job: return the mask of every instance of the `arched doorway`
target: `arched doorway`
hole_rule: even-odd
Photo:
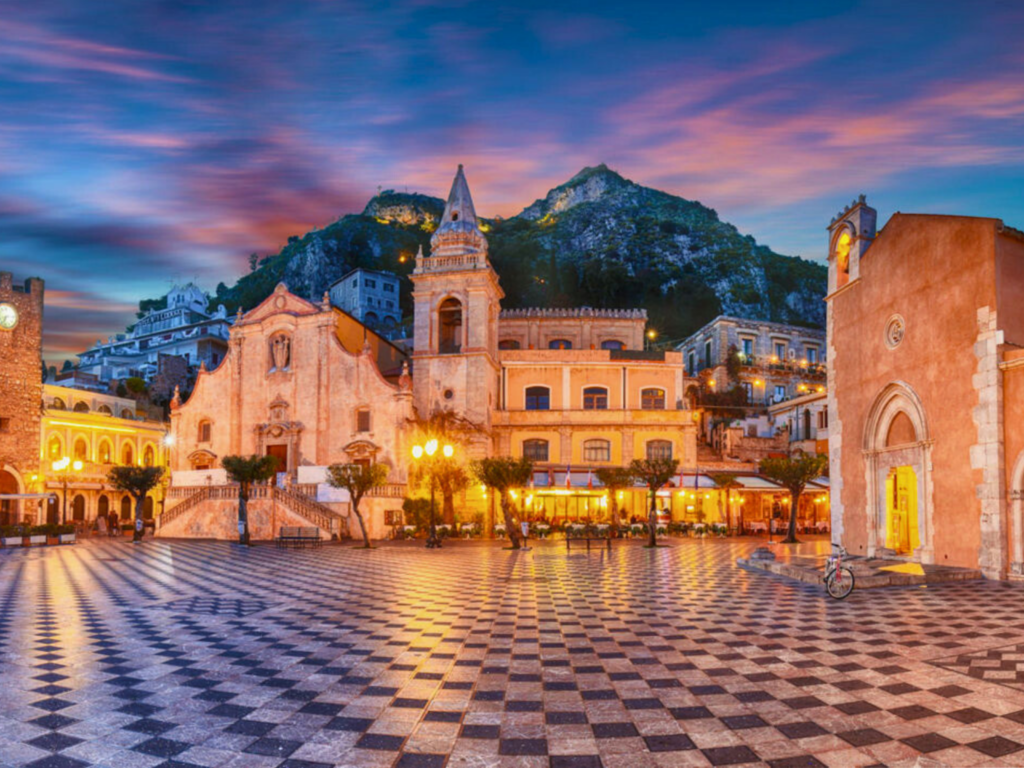
[[[122,498],[120,505],[120,518],[123,520],[130,520],[132,517],[132,499],[127,495]]]
[[[0,525],[11,525],[18,523],[19,509],[19,501],[11,499],[0,500]],[[11,473],[5,470],[0,470],[0,494],[16,494],[20,493],[20,486],[17,478]]]
[[[1010,568],[1011,573],[1024,576],[1024,450],[1016,459],[1010,479],[1009,493],[1010,499],[1010,517],[1012,526],[1013,546]]]
[[[866,502],[867,556],[893,555],[928,563],[934,562],[932,515],[931,444],[923,407],[914,390],[903,382],[894,382],[885,387],[873,405],[865,426],[864,448],[868,485]]]
[[[106,518],[109,514],[109,500],[107,496],[101,495],[98,500],[97,513],[97,518],[102,517]]]
[[[85,521],[85,507],[86,505],[84,496],[80,494],[76,494],[72,502],[72,518],[76,521]]]
[[[143,510],[143,518],[148,520],[153,518],[154,516],[153,512],[154,508],[154,504],[152,496],[147,496],[144,501]]]

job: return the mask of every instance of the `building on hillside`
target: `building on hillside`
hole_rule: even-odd
[[[828,419],[827,394],[823,392],[813,392],[772,405],[767,408],[768,419],[775,431],[785,433],[788,445],[788,453],[828,454]]]
[[[53,495],[54,501],[46,511],[46,519],[38,522],[56,523],[65,520],[90,525],[100,516],[108,517],[113,513],[125,521],[134,517],[134,502],[128,494],[115,490],[106,479],[111,468],[118,465],[167,466],[167,423],[137,417],[135,401],[106,394],[45,384],[42,394],[43,413],[35,444],[40,453],[37,490]],[[153,519],[161,512],[167,482],[166,477],[163,483],[149,493],[144,503],[144,518]],[[67,497],[63,496],[67,479]]]
[[[329,294],[332,305],[346,312],[367,326],[384,333],[391,333],[401,322],[401,311],[399,303],[400,282],[398,276],[390,272],[357,268],[346,274],[329,287]]]
[[[826,373],[825,332],[781,323],[746,319],[724,315],[716,318],[675,347],[682,353],[687,376],[698,377],[707,391],[722,391],[738,384],[746,391],[748,404],[766,406],[811,392],[824,391]],[[737,354],[738,381],[732,381],[728,373],[730,350]]]
[[[643,350],[647,315],[646,310],[597,309],[586,307],[577,309],[545,308],[513,309],[502,310],[499,316],[500,334],[498,344],[499,350]]]
[[[0,524],[12,524],[34,514],[39,502],[27,499],[11,498],[28,493],[35,480],[39,466],[38,436],[40,427],[42,394],[42,331],[44,296],[44,282],[37,278],[30,278],[21,285],[15,285],[11,272],[0,272],[0,402],[0,498],[0,513]]]
[[[1024,345],[1024,234],[995,219],[956,216],[897,214],[876,234],[876,212],[860,198],[829,225],[828,397],[833,529],[851,554],[886,555],[923,562],[978,568],[988,577],[1024,576]]]
[[[161,356],[181,357],[193,371],[203,365],[209,370],[217,368],[226,353],[230,322],[222,305],[212,314],[207,309],[209,299],[195,284],[189,283],[183,286],[175,286],[166,296],[166,309],[151,310],[128,331],[104,342],[98,341],[91,349],[79,354],[78,371],[95,376],[102,384],[135,376],[150,382],[161,372]]]

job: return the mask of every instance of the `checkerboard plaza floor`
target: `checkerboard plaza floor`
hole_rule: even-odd
[[[455,542],[436,552],[411,543],[363,551],[344,546],[292,551],[208,542],[102,542],[0,553],[0,765],[55,768],[157,766],[482,768],[767,765],[776,767],[897,765],[922,753],[951,766],[1024,766],[1024,589],[988,582],[855,592],[846,602],[830,601],[819,589],[737,569],[733,561],[756,546],[755,541],[673,540],[654,552],[634,542],[616,542],[613,551],[566,552],[562,543],[543,543],[527,553],[512,553],[491,542]]]

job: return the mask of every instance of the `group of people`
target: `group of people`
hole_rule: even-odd
[[[106,515],[98,515],[96,522],[96,531],[98,535],[116,536],[120,534],[120,529],[118,516],[114,511]]]

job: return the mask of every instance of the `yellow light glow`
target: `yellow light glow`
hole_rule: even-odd
[[[454,453],[454,446],[446,444],[443,448],[443,455],[447,458],[451,458]]]
[[[487,490],[487,486],[485,484],[481,484],[480,489],[481,489],[481,493],[486,494]]]
[[[778,358],[776,355],[772,355],[771,360],[773,363],[777,363],[778,362]]]
[[[647,332],[647,337],[652,340],[656,338],[657,336],[657,331],[653,329],[649,329]]]
[[[83,462],[80,460],[76,460],[72,465],[73,471],[81,471],[83,467]]]
[[[533,497],[532,494],[526,497],[526,503],[527,505],[532,504]]]
[[[710,379],[708,382],[709,386],[713,387],[716,386],[716,383],[714,379]]]
[[[435,439],[431,439],[425,444],[424,449],[425,453],[429,456],[433,456],[436,452],[438,448],[438,441]]]
[[[835,252],[840,265],[845,267],[848,259],[852,240],[849,230],[844,230],[840,235],[836,243]]]
[[[70,463],[70,460],[67,456],[57,461],[52,462],[52,468],[55,472],[62,471],[68,467]]]
[[[762,386],[763,384],[763,382],[759,379],[758,379],[754,381],[755,386]]]
[[[511,490],[510,493],[511,498],[514,500],[518,499],[518,496],[515,490]]]
[[[172,434],[166,434],[163,440],[165,446],[170,447],[174,445],[175,439]]]
[[[825,387],[821,386],[819,386],[817,390],[819,394],[820,393],[824,393],[825,391]]]
[[[423,455],[423,447],[419,445],[415,445],[412,449],[412,454],[415,459],[420,459]]]
[[[106,432],[116,432],[133,434],[138,432],[145,431],[159,432],[161,430],[156,430],[152,428],[140,427],[136,429],[128,428],[121,428],[103,425],[92,425],[74,422],[60,421],[49,421],[50,426],[68,426],[83,429],[88,429]]]

